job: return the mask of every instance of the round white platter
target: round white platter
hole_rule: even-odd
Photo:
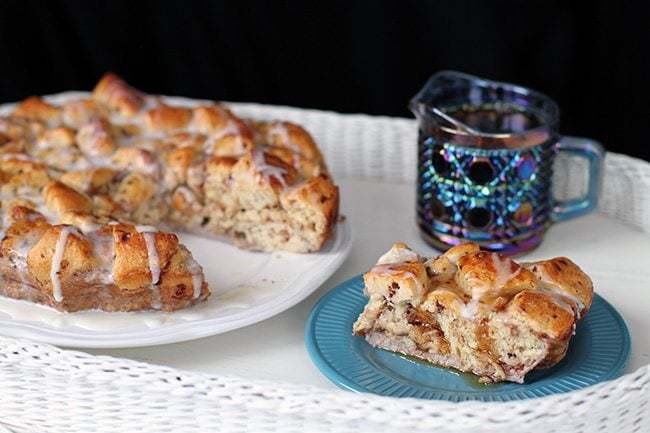
[[[110,313],[98,311],[63,313],[42,305],[0,297],[0,334],[11,337],[26,338],[65,347],[88,348],[119,348],[148,346],[186,341],[223,333],[259,322],[287,310],[307,297],[322,285],[341,265],[349,253],[352,242],[349,223],[339,222],[332,239],[318,253],[300,254],[283,252],[265,253],[245,251],[220,241],[179,233],[180,240],[191,252],[203,269],[212,294],[206,303],[171,313],[156,312]],[[44,97],[51,102],[59,103],[76,98],[90,96],[87,92],[70,91]],[[165,101],[177,105],[193,106],[205,101],[176,97],[162,97]],[[16,104],[0,104],[0,115],[7,115]]]

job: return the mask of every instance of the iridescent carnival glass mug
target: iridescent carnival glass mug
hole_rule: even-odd
[[[409,105],[419,122],[417,209],[418,224],[424,238],[436,248],[443,249],[467,241],[476,242],[486,249],[512,255],[529,250],[539,244],[546,229],[554,222],[576,217],[594,209],[597,203],[604,151],[600,145],[590,141],[562,141],[558,132],[559,108],[552,99],[536,91],[512,84],[495,82],[456,72],[446,71],[433,75]],[[554,198],[552,188],[553,164],[558,151],[587,159],[589,171],[586,194],[580,198],[563,201]]]

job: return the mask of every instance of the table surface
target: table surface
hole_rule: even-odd
[[[343,213],[351,224],[353,244],[349,258],[333,276],[309,298],[287,311],[263,322],[224,334],[188,342],[144,348],[99,350],[86,350],[90,353],[128,358],[187,370],[257,379],[280,381],[331,388],[335,387],[311,364],[303,339],[304,325],[312,306],[322,295],[342,281],[364,272],[396,241],[404,241],[424,255],[438,254],[420,238],[415,223],[415,187],[410,184],[398,184],[345,179],[340,179]],[[650,279],[650,236],[620,222],[600,214],[591,215],[552,226],[539,248],[526,255],[521,259],[540,259],[563,255],[570,257],[592,277],[596,291],[613,305],[622,315],[630,330],[632,341],[632,355],[627,368],[628,372],[650,363],[650,291],[647,286]]]

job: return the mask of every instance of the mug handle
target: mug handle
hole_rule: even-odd
[[[583,215],[590,212],[595,209],[598,203],[598,197],[601,183],[602,169],[602,164],[604,157],[604,149],[600,144],[594,141],[583,139],[564,139],[559,141],[558,146],[559,151],[587,159],[589,165],[588,169],[589,175],[587,192],[583,197],[561,201],[555,201],[551,216],[554,221],[563,221]]]

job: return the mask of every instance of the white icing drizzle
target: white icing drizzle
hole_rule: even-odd
[[[492,252],[491,257],[493,266],[496,272],[495,280],[494,285],[494,289],[498,290],[506,285],[508,281],[517,276],[521,270],[521,268],[517,267],[516,271],[512,272],[512,260],[506,257],[502,259],[498,254]]]
[[[80,147],[84,153],[93,158],[104,156],[102,153],[102,142],[110,137],[99,117],[80,127],[78,134],[78,141],[82,142]]]
[[[268,135],[275,135],[279,137],[281,142],[287,147],[296,153],[300,153],[300,148],[292,140],[289,132],[286,126],[283,122],[274,122],[268,131]]]
[[[35,210],[43,216],[49,223],[54,224],[57,220],[58,222],[58,215],[54,212],[49,209],[44,203],[38,203]]]
[[[40,162],[29,156],[23,153],[8,153],[0,155],[0,160],[3,161],[11,161],[11,160],[27,162]]]
[[[297,144],[291,140],[291,137],[288,130],[286,126],[283,122],[274,122],[268,131],[268,135],[272,136],[275,135],[279,137],[281,142],[295,154],[292,159],[294,168],[300,171],[301,159],[300,161],[301,150]]]
[[[140,112],[146,112],[150,110],[154,109],[158,107],[162,104],[162,102],[160,98],[161,97],[148,95],[143,97],[143,104],[141,108],[140,107]]]
[[[467,278],[472,290],[470,302],[462,306],[460,310],[462,317],[470,319],[474,318],[478,312],[480,301],[487,292],[492,291],[497,291],[503,287],[522,270],[519,266],[516,271],[512,272],[512,261],[508,258],[502,258],[496,253],[490,253],[491,259],[495,272],[494,282],[491,284],[481,279],[469,275]]]
[[[472,297],[471,301],[467,304],[463,304],[460,309],[461,316],[468,319],[474,319],[478,311],[479,299]]]
[[[180,194],[187,203],[195,203],[196,199],[194,194],[191,189],[185,186],[181,186],[176,189],[176,193]]]
[[[294,145],[291,141],[290,136],[286,127],[283,122],[274,122],[268,131],[268,135],[278,135],[283,144],[290,145]]]
[[[192,275],[193,289],[193,298],[196,299],[200,296],[202,289],[203,281],[203,277],[202,273],[193,273]]]
[[[202,290],[202,286],[204,281],[203,272],[201,267],[192,257],[188,258],[187,267],[190,272],[192,277],[193,291],[193,298],[196,299],[200,296]]]
[[[565,291],[554,285],[546,283],[539,290],[549,295],[557,305],[564,309],[573,313],[576,317],[576,321],[580,320],[582,311],[585,307],[581,300],[572,294]],[[575,307],[570,303],[567,300],[571,301],[575,306]]]
[[[280,182],[283,187],[286,187],[286,183],[283,176],[286,174],[286,170],[284,168],[278,167],[271,165],[266,162],[265,157],[264,151],[260,148],[256,148],[253,152],[253,163],[260,174],[265,180],[266,182],[270,182],[270,178],[274,178]]]
[[[16,255],[24,259],[25,259],[30,249],[35,245],[38,240],[35,236],[25,236],[20,239],[18,244],[13,246],[12,248]]]
[[[555,283],[552,278],[550,278],[543,268],[542,266],[537,273],[535,272],[540,280],[540,285],[539,290],[551,296],[556,304],[565,309],[567,308],[575,314],[576,321],[581,318],[581,313],[585,306],[583,302],[576,296],[564,290]],[[535,263],[529,264],[527,265],[535,267]],[[567,300],[573,303],[575,305],[571,305]]]
[[[554,303],[560,307],[573,315],[577,315],[577,319],[579,319],[579,312],[580,311],[576,312],[571,304],[567,302],[567,298],[560,294],[556,292],[544,288],[540,288],[540,291],[551,297]]]
[[[159,230],[157,228],[150,225],[138,225],[134,227],[136,228],[136,229],[139,233],[156,232]],[[113,221],[108,224],[115,225],[120,223],[116,221]]]
[[[6,206],[3,206],[2,225],[3,227],[7,227],[7,228],[13,223],[11,213],[10,215],[9,209],[6,209]]]
[[[134,171],[138,171],[146,175],[156,178],[159,176],[160,172],[159,162],[154,155],[154,153],[148,150],[140,148],[137,148],[136,152],[137,153],[133,155],[133,159],[129,162],[128,167],[134,170]]]
[[[211,136],[215,140],[213,141],[217,141],[224,137],[228,135],[240,135],[241,131],[237,124],[232,120],[229,119],[225,127]]]
[[[375,266],[371,268],[370,272],[375,273],[379,275],[389,275],[393,276],[394,275],[403,274],[410,278],[417,279],[416,275],[410,271],[398,270],[394,268],[395,262],[390,264],[380,264]]]
[[[143,235],[145,241],[147,252],[149,268],[151,275],[151,283],[150,287],[152,292],[152,308],[160,308],[160,295],[159,288],[157,287],[160,277],[160,264],[158,252],[155,243],[155,232],[157,232],[157,228],[150,226],[136,226],[136,230]]]
[[[113,236],[110,234],[98,232],[94,232],[88,235],[93,247],[94,252],[100,263],[100,266],[94,271],[93,276],[104,284],[114,284],[114,278],[112,269],[114,264],[115,254]]]
[[[95,170],[86,170],[84,173],[84,177],[82,181],[80,186],[81,190],[82,191],[80,192],[87,193],[91,190],[92,186],[92,182],[94,171]]]
[[[213,134],[209,136],[209,139],[205,141],[204,146],[204,152],[209,154],[213,153],[213,147],[218,141],[227,136],[231,135],[235,136],[238,145],[242,145],[241,131],[237,123],[230,119],[229,119],[225,127]]]
[[[419,261],[420,259],[419,255],[410,249],[393,246],[390,250],[380,257],[378,261],[377,260],[377,265],[392,264],[398,263],[415,261]]]
[[[151,284],[155,285],[159,282],[160,276],[160,265],[159,258],[155,243],[155,234],[151,232],[141,232],[144,238],[147,250],[148,259],[151,276]]]
[[[101,228],[101,225],[93,221],[87,220],[88,219],[83,219],[77,223],[77,225],[81,231],[85,234],[86,234],[97,231]]]
[[[59,274],[66,244],[69,234],[78,234],[76,228],[70,226],[66,226],[61,229],[55,248],[55,252],[52,258],[50,273],[50,277],[53,288],[53,297],[56,302],[61,302],[63,299]]]

